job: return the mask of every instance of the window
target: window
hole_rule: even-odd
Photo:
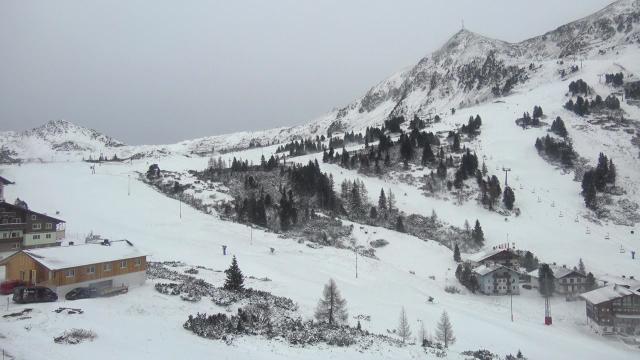
[[[87,268],[87,274],[95,274],[96,272],[96,267],[93,265],[92,265]]]
[[[40,235],[38,234],[34,234],[33,236],[32,234],[32,239],[34,240],[38,240],[40,239]]]
[[[21,219],[19,218],[15,218],[14,217],[13,222],[17,224],[21,223]]]
[[[9,220],[10,219],[4,218],[2,220],[2,224],[8,224]]]
[[[135,258],[135,263],[133,264],[137,267],[140,267],[141,265],[141,260],[142,259],[138,258],[136,260]]]
[[[46,223],[45,226],[45,228],[50,230],[51,228],[52,230],[52,223]]]
[[[12,249],[17,249],[19,248],[19,244],[18,243],[14,243],[12,246]]]
[[[65,276],[68,278],[72,278],[75,277],[75,271],[74,269],[70,269],[65,272]]]
[[[103,264],[103,271],[106,272],[110,272],[112,269],[112,264],[110,263],[107,263]]]
[[[36,223],[32,224],[32,226],[33,230],[40,230],[42,227],[40,223]]]
[[[51,234],[46,234],[45,237],[46,239],[50,239],[51,238]]]
[[[16,232],[12,232],[11,235],[11,237],[18,237],[18,233]]]
[[[35,215],[31,215],[31,220],[36,220],[37,218],[37,216]]]
[[[127,260],[122,260],[120,263],[120,268],[123,269],[127,268]]]

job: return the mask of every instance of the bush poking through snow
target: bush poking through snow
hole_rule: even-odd
[[[380,248],[385,246],[389,244],[389,242],[383,239],[377,239],[372,241],[371,240],[370,245],[374,248]]]
[[[65,331],[62,335],[54,338],[54,342],[60,344],[77,344],[84,341],[93,341],[97,337],[96,333],[91,330],[81,329],[73,329]]]

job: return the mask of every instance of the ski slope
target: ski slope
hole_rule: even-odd
[[[457,358],[456,351],[485,348],[503,355],[520,351],[531,358],[561,359],[570,353],[585,359],[613,358],[620,359],[637,358],[637,352],[616,341],[599,337],[586,329],[583,302],[567,302],[557,297],[552,300],[554,326],[542,326],[543,301],[535,291],[527,291],[514,298],[514,322],[510,321],[509,298],[478,295],[444,293],[444,286],[456,283],[451,251],[432,241],[425,242],[410,236],[383,229],[355,226],[354,238],[361,244],[380,237],[391,243],[377,252],[379,260],[358,257],[358,279],[355,279],[355,258],[353,252],[331,248],[313,249],[289,239],[280,239],[275,234],[254,230],[251,242],[249,227],[223,221],[184,206],[179,218],[180,204],[137,181],[131,181],[131,195],[127,195],[128,176],[149,166],[144,160],[131,164],[101,165],[92,176],[86,164],[78,162],[35,164],[2,168],[2,175],[15,180],[17,184],[6,189],[9,200],[18,196],[28,201],[30,207],[52,213],[58,210],[67,223],[68,240],[78,240],[91,231],[113,239],[127,238],[150,255],[152,261],[173,260],[224,270],[230,262],[230,256],[221,256],[221,245],[228,245],[230,253],[236,255],[245,275],[271,278],[270,282],[248,280],[248,286],[289,297],[298,303],[303,316],[311,317],[324,283],[333,276],[347,301],[350,317],[363,314],[372,316],[370,322],[363,321],[363,328],[380,334],[396,327],[400,307],[405,306],[416,335],[420,318],[432,334],[442,310],[449,312],[458,341],[451,349],[450,358]],[[195,305],[156,292],[150,281],[145,286],[118,297],[26,306],[11,304],[9,313],[31,306],[37,310],[31,319],[2,321],[2,347],[18,358],[51,359],[111,358],[115,348],[131,357],[147,356],[156,359],[170,359],[187,354],[189,358],[216,355],[223,358],[247,358],[276,359],[294,356],[308,358],[424,358],[419,347],[389,348],[383,346],[368,353],[332,347],[290,348],[286,344],[258,339],[245,338],[230,346],[216,341],[201,339],[181,328],[189,313],[225,311],[205,299]],[[52,338],[72,327],[90,328],[99,333],[96,341],[73,346],[53,344]],[[160,164],[165,169],[192,168],[204,165],[205,159],[175,157]],[[416,196],[399,197],[399,204],[409,210],[409,205],[417,208],[429,201]],[[56,314],[51,311],[60,306],[79,307],[86,311],[81,315]],[[596,264],[601,252],[596,247],[583,256],[587,265]],[[437,208],[442,219],[451,221],[443,206]],[[215,273],[208,279],[218,284],[223,283],[220,274]],[[488,238],[493,240],[493,225],[486,221]],[[548,245],[558,241],[551,237],[536,240]],[[260,155],[255,149],[236,156]],[[427,296],[435,297],[435,304],[427,304]],[[276,249],[275,256],[269,253],[270,246]],[[467,206],[457,210],[464,215]],[[496,216],[485,213],[486,219]]]

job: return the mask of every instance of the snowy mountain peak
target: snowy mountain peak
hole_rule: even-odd
[[[21,134],[24,137],[35,137],[51,143],[54,149],[67,150],[80,150],[93,148],[95,146],[86,146],[91,144],[109,147],[116,147],[124,145],[122,142],[105,135],[95,130],[82,127],[63,119],[59,119],[49,121],[43,125],[26,131]]]

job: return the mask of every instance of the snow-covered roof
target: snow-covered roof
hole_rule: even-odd
[[[12,184],[14,183],[9,180],[1,176],[0,177],[0,184],[7,185]]]
[[[476,262],[480,262],[493,256],[502,252],[507,252],[512,253],[515,257],[516,255],[512,249],[495,248],[497,249],[495,249],[490,250],[476,253],[469,256],[466,258],[470,261]]]
[[[105,245],[98,243],[92,243],[67,246],[60,246],[23,250],[24,253],[31,257],[39,263],[51,270],[64,269],[87,265],[133,258],[144,256],[135,246],[128,241],[124,240],[110,242],[110,245]]]
[[[568,268],[561,266],[554,265],[550,264],[549,266],[553,273],[554,278],[559,279],[571,274],[574,273],[582,276],[584,277],[587,275],[582,274],[578,271]],[[529,272],[528,271],[528,275],[533,277],[537,279],[539,271],[538,269],[535,269]]]
[[[583,277],[585,277],[586,276],[578,271],[563,266],[549,265],[549,266],[553,272],[554,276],[554,278],[559,279],[571,274],[574,273]]]
[[[625,287],[616,285],[610,285],[586,293],[582,293],[580,297],[593,304],[598,304],[612,300],[621,297],[629,295],[636,295],[640,296],[639,292],[631,290]]]
[[[512,269],[502,265],[482,265],[473,269],[473,272],[481,276],[484,276],[502,268],[513,272],[517,272],[516,271]]]
[[[626,276],[624,277],[606,274],[598,276],[598,280],[602,281],[606,284],[616,284],[625,286],[636,290],[640,289],[640,280]]]

